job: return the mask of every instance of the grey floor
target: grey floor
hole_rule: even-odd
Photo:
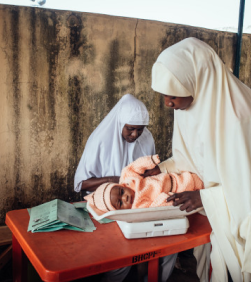
[[[189,251],[179,253],[179,260],[180,264],[177,264],[172,274],[168,280],[168,282],[200,282],[196,274],[196,261],[194,257],[190,251]],[[12,275],[12,265],[10,260],[0,271],[0,282],[13,282]],[[124,282],[141,282],[137,272],[137,267],[133,267]],[[30,264],[29,266],[28,273],[29,273],[27,282],[38,282],[42,281],[34,269]],[[75,282],[99,282],[101,275],[96,275],[98,276],[75,280]]]

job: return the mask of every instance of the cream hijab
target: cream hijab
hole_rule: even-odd
[[[90,178],[94,177],[98,178],[108,176],[120,176],[121,170],[130,163],[139,157],[146,155],[150,155],[155,154],[155,146],[153,137],[149,130],[145,127],[141,136],[134,143],[129,143],[124,140],[122,136],[122,130],[125,124],[136,125],[149,125],[149,115],[145,105],[140,101],[130,94],[125,94],[119,101],[98,126],[90,136],[87,142],[76,172],[74,182],[74,190],[78,193],[81,189],[81,182]]]
[[[184,111],[177,110],[174,114],[173,150],[173,159],[178,170],[188,170],[198,174],[203,180],[206,186],[211,188],[200,192],[204,208],[208,217],[213,230],[211,240],[213,247],[211,258],[214,272],[213,281],[227,281],[224,265],[228,266],[233,281],[250,281],[251,265],[251,90],[233,75],[226,67],[212,48],[203,42],[195,38],[188,38],[162,51],[152,69],[152,89],[166,95],[181,97],[193,96],[194,100],[190,107]]]

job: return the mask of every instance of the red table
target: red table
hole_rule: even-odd
[[[209,242],[210,238],[211,228],[207,218],[199,214],[195,214],[188,216],[190,226],[186,234],[180,235],[138,239],[125,239],[116,222],[105,224],[100,224],[94,221],[97,230],[91,233],[63,230],[54,232],[38,233],[27,232],[29,217],[27,210],[23,209],[8,212],[6,216],[6,223],[13,235],[13,281],[16,282],[20,281],[27,282],[27,266],[28,258],[40,276],[43,281],[69,281],[127,266],[147,261],[149,261],[148,268],[148,281],[157,281],[158,275],[158,258],[171,254],[190,249]]]

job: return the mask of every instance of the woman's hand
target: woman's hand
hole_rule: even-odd
[[[175,193],[167,199],[167,202],[169,202],[173,200],[173,206],[176,206],[181,205],[180,209],[181,211],[185,210],[188,212],[192,211],[198,208],[203,206],[202,203],[199,190],[195,191],[187,191],[180,193]]]
[[[157,175],[161,173],[160,169],[159,168],[157,164],[155,167],[155,168],[149,170],[145,170],[144,174],[141,175],[144,177],[145,179],[145,177]]]
[[[94,192],[100,185],[107,182],[118,183],[119,183],[120,176],[106,176],[108,177],[95,178],[95,177],[87,179],[88,180],[82,181],[82,183],[81,190],[85,190],[90,192]]]

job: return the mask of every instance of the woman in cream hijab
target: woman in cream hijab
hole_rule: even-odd
[[[212,227],[211,241],[212,245],[211,258],[212,270],[212,281],[222,282],[227,281],[227,268],[234,282],[251,282],[251,130],[251,90],[233,75],[227,68],[212,48],[203,42],[195,38],[188,38],[162,51],[152,68],[152,89],[164,95],[165,99],[165,105],[174,109],[174,123],[172,157],[158,166],[162,172],[172,172],[189,171],[197,174],[204,182],[206,189],[193,192],[185,192],[173,195],[170,200],[176,199],[174,205],[181,205],[180,209],[190,211],[199,207],[203,206]]]

